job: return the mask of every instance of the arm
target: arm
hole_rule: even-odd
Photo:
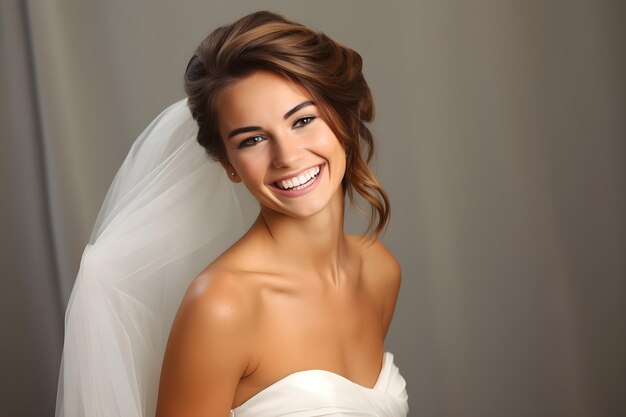
[[[235,391],[239,380],[248,367],[253,325],[251,306],[241,288],[237,288],[236,283],[232,276],[224,276],[217,277],[199,276],[190,286],[180,306],[172,326],[163,362],[157,402],[156,417],[228,417]]]

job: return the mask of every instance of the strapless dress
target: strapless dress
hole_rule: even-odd
[[[324,370],[307,370],[295,372],[286,376],[264,389],[230,412],[230,417],[401,417],[406,417],[408,412],[408,398],[405,381],[394,362],[392,353],[384,352],[381,372],[373,388],[364,387],[340,375]]]

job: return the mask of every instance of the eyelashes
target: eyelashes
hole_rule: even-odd
[[[317,116],[308,115],[310,116],[305,116],[300,118],[296,120],[293,126],[293,128],[296,128],[304,126],[310,124],[316,117]]]
[[[260,142],[263,138],[263,137],[258,135],[246,139],[240,143],[237,147],[239,149],[247,147],[253,146]]]
[[[250,137],[249,137],[238,144],[237,149],[239,149],[254,146],[259,143],[266,139],[261,135],[255,135]],[[293,126],[292,124],[292,129],[298,129],[304,127],[308,125],[318,116],[308,115],[299,118],[295,120]]]

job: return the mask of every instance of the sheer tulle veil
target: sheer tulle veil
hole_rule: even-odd
[[[184,99],[175,103],[163,111],[136,140],[113,181],[98,216],[89,242],[84,250],[65,316],[65,338],[58,385],[56,417],[137,417],[154,416],[161,364],[171,324],[179,304],[188,285],[198,273],[243,233],[243,221],[233,187],[221,165],[212,161],[196,140],[197,128]]]

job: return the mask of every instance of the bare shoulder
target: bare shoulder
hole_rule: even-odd
[[[381,289],[380,287],[389,287],[394,288],[399,287],[402,273],[400,264],[395,257],[384,245],[378,238],[367,240],[362,239],[358,236],[351,236],[350,238],[354,242],[360,253],[363,263],[362,263],[365,274],[375,282],[371,283]]]
[[[180,415],[192,416],[209,415],[228,415],[239,380],[245,375],[249,366],[255,322],[255,304],[251,293],[242,282],[238,274],[223,268],[207,268],[191,283],[182,301],[172,325],[162,366],[157,405],[157,417]]]
[[[362,275],[369,292],[379,305],[382,311],[383,319],[383,324],[386,333],[391,321],[395,307],[401,284],[402,274],[401,266],[395,257],[378,238],[366,240],[357,236],[350,237],[360,252],[362,261]]]
[[[220,265],[207,268],[191,282],[181,303],[181,311],[187,307],[196,308],[205,313],[207,317],[221,322],[223,320],[230,324],[244,324],[247,318],[253,317],[254,303],[251,303],[253,295],[240,272]]]

